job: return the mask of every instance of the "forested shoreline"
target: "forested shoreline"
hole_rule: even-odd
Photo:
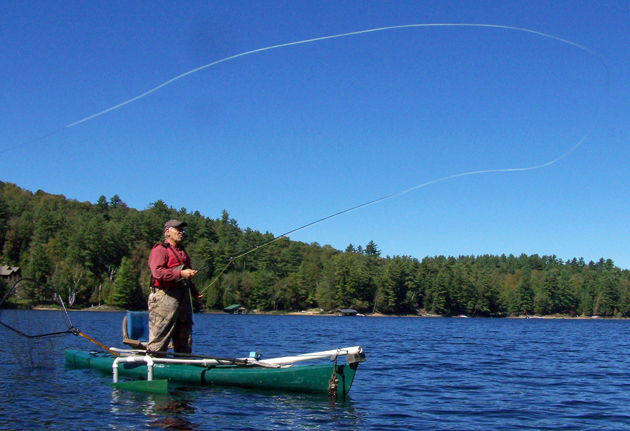
[[[146,309],[150,275],[147,260],[152,245],[163,240],[163,222],[174,218],[187,222],[185,245],[195,268],[204,268],[195,279],[198,289],[204,293],[203,308],[218,310],[235,302],[262,311],[297,311],[309,309],[333,310],[339,308],[353,308],[362,313],[459,315],[478,316],[548,315],[630,317],[630,271],[616,267],[611,259],[586,262],[580,257],[565,261],[553,255],[428,256],[421,259],[409,256],[383,256],[374,241],[362,246],[349,245],[344,251],[316,243],[308,244],[283,238],[272,241],[275,235],[240,227],[225,209],[217,219],[206,218],[197,211],[177,210],[159,199],[143,210],[131,209],[116,195],[108,199],[102,195],[95,204],[66,199],[63,195],[52,195],[39,190],[33,193],[8,182],[0,182],[0,264],[20,267],[22,276],[52,287],[75,309],[103,304],[130,309]],[[10,286],[0,279],[0,293],[4,294]],[[267,244],[241,257],[233,258],[262,244]]]

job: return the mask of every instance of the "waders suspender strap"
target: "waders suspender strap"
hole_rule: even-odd
[[[179,255],[176,250],[172,247],[170,243],[169,242],[166,249],[170,249],[175,256],[183,270],[187,267],[186,266],[181,260]],[[191,286],[192,282],[188,283],[189,282],[184,281],[184,286],[188,288],[191,308],[191,311],[194,307],[193,306],[193,302]],[[185,250],[183,248],[184,252],[185,254]]]
[[[193,301],[192,303],[193,297],[193,288],[195,293],[197,291],[192,282],[193,281],[184,281],[184,286],[187,287],[190,292],[189,299],[190,297],[191,307],[193,307]],[[177,252],[171,245],[172,244],[168,244],[165,248],[170,249],[175,256],[182,269],[187,269],[187,267],[182,261],[180,258],[181,257]],[[181,248],[184,252],[185,254],[185,249]]]
[[[170,249],[176,258],[182,269],[185,269],[185,266],[182,261],[179,255],[173,247],[168,243],[156,243],[152,248],[152,249],[158,246],[161,246],[167,249],[167,256],[168,254],[168,249]],[[152,274],[151,273],[151,277],[150,286],[152,290],[155,286],[154,285],[156,279],[154,278]]]
[[[175,256],[182,269],[185,269],[185,266],[181,259],[179,254],[176,251],[171,245],[172,244],[168,244],[165,248],[170,249]]]

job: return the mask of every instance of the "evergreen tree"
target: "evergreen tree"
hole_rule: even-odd
[[[406,282],[406,275],[403,263],[400,259],[395,259],[388,264],[384,271],[382,285],[382,295],[379,309],[383,312],[401,314],[408,311],[406,300],[407,296],[407,290],[408,286]]]
[[[110,305],[128,309],[132,309],[138,305],[138,292],[141,291],[138,274],[133,267],[132,262],[126,257],[122,259],[120,267],[117,272],[109,302]]]
[[[369,256],[379,257],[381,253],[380,249],[379,251],[376,244],[371,240],[366,246],[365,250],[365,254]]]
[[[31,246],[30,251],[30,255],[24,272],[26,276],[44,284],[46,283],[51,271],[51,264],[45,251],[44,247],[40,244],[36,243]]]
[[[438,273],[433,284],[431,292],[431,305],[430,309],[432,313],[439,314],[447,314],[450,312],[448,300],[449,302],[448,294],[450,277],[448,271],[442,268]]]
[[[344,252],[314,242],[310,244],[276,238],[270,233],[244,229],[224,210],[217,219],[203,217],[198,211],[176,210],[160,199],[141,211],[130,208],[116,195],[108,201],[102,196],[93,204],[68,200],[64,196],[23,190],[13,184],[0,182],[0,247],[2,264],[21,267],[23,275],[52,284],[69,304],[82,308],[97,301],[99,285],[103,301],[144,308],[150,277],[147,260],[152,245],[163,240],[162,226],[166,220],[176,218],[187,222],[186,247],[195,269],[208,268],[198,274],[195,280],[204,293],[207,307],[218,309],[235,302],[261,310],[303,309],[316,306],[326,310],[343,307],[397,314],[414,312],[419,307],[444,315],[461,314],[488,316],[507,314],[558,313],[611,316],[630,315],[630,271],[617,268],[613,260],[603,258],[586,264],[583,258],[562,260],[555,255],[448,256],[425,257],[421,261],[408,257],[383,257],[373,240],[363,248],[349,245]],[[135,281],[125,281],[124,268],[135,275]],[[143,286],[128,290],[131,284]],[[243,254],[258,245],[258,250]]]
[[[533,313],[533,300],[534,294],[532,290],[530,282],[531,272],[528,268],[524,271],[522,271],[522,276],[520,281],[517,285],[516,290],[516,307],[514,311],[520,314],[524,314],[528,315]]]

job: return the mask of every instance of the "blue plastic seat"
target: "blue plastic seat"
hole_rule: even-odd
[[[139,349],[146,349],[146,345],[142,344],[148,342],[149,336],[149,328],[148,311],[127,311],[123,321],[123,343],[131,347]]]

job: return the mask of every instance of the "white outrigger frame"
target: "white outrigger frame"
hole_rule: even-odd
[[[183,364],[206,366],[226,365],[233,364],[235,360],[227,359],[208,358],[190,359],[167,358],[155,357],[147,355],[146,351],[110,348],[120,355],[114,360],[112,365],[113,383],[118,383],[119,376],[118,369],[120,363],[145,363],[147,366],[147,381],[153,381],[153,368],[156,363]],[[236,361],[244,365],[254,365],[271,368],[289,367],[298,362],[328,358],[332,361],[335,361],[339,355],[346,355],[346,360],[348,364],[365,361],[365,354],[360,346],[350,347],[283,357],[260,360],[255,357],[241,358],[237,358]]]

